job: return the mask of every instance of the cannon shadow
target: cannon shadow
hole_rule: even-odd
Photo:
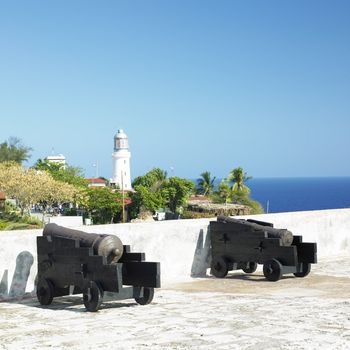
[[[264,275],[262,274],[245,274],[243,271],[241,275],[240,273],[229,274],[225,277],[221,279],[217,278],[214,276],[207,276],[208,279],[219,280],[240,280],[250,282],[262,282],[270,284],[272,283],[276,283],[277,282],[272,282],[266,279]],[[283,275],[280,280],[295,279],[295,277],[290,275]]]
[[[62,311],[62,310],[79,313],[91,313],[87,311],[84,305],[83,300],[81,294],[76,296],[66,296],[55,298],[54,299],[51,305],[41,305],[38,300],[33,299],[33,304],[29,306],[31,306],[40,309],[54,311]],[[108,297],[104,300],[99,308],[99,312],[106,309],[115,309],[133,307],[141,307],[135,302],[124,302],[108,300]]]
[[[30,252],[26,251],[21,251],[18,255],[16,259],[16,264],[15,269],[11,283],[9,286],[9,282],[8,269],[4,270],[1,280],[0,285],[0,301],[4,301],[19,300],[28,297],[33,296],[33,292],[26,293],[26,289],[30,272],[32,266],[34,261],[34,257]]]
[[[204,239],[204,230],[200,229],[193,258],[191,269],[191,277],[196,278],[200,278],[207,277],[207,269],[210,267],[211,255],[210,231],[208,226],[206,234]]]

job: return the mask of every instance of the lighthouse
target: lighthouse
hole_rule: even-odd
[[[114,137],[114,151],[112,155],[113,165],[112,183],[113,183],[121,189],[128,190],[132,190],[131,184],[130,163],[131,154],[129,150],[128,137],[122,129],[119,129]]]

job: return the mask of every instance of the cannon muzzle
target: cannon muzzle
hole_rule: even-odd
[[[117,236],[113,235],[98,234],[92,233],[87,233],[82,231],[71,229],[57,225],[57,224],[52,223],[46,225],[43,231],[43,236],[51,236],[67,238],[71,239],[78,240],[81,247],[93,248],[95,254],[106,257],[109,263],[117,263],[123,254],[123,245],[121,241]]]

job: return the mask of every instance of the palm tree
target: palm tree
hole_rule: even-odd
[[[157,181],[165,181],[167,177],[167,172],[159,168],[155,168],[153,169],[152,169],[150,173],[152,173],[154,177],[155,177]]]
[[[20,139],[16,137],[10,137],[8,140],[0,144],[0,162],[9,161],[13,161],[22,164],[22,162],[27,161],[30,157],[30,153],[33,149],[31,147],[27,147],[22,144]]]
[[[155,192],[159,190],[167,179],[167,172],[159,168],[155,168],[149,173],[151,173],[153,178],[154,178],[152,186],[150,188],[152,192]]]
[[[197,180],[197,189],[198,193],[205,195],[203,196],[209,195],[213,192],[214,184],[216,177],[211,178],[211,176],[210,172],[206,171],[199,176],[202,176],[198,179]]]
[[[221,184],[218,185],[218,193],[221,198],[225,200],[225,205],[227,204],[228,200],[230,197],[231,193],[231,189],[229,184],[227,181],[227,179],[222,179]]]
[[[248,173],[244,172],[243,167],[233,168],[229,175],[228,180],[233,183],[231,188],[233,193],[247,195],[250,193],[250,190],[244,183],[253,178],[251,176],[247,176],[247,174]]]
[[[133,182],[132,185],[133,189],[136,186],[142,185],[148,188],[154,188],[155,190],[159,188],[162,183],[166,180],[167,176],[167,172],[159,168],[154,168],[147,173],[145,175],[136,177]]]

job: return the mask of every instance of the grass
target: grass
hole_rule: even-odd
[[[3,220],[0,220],[0,231],[20,230],[33,229],[37,229],[42,228],[42,223],[40,222],[36,223],[30,222],[15,222]]]

